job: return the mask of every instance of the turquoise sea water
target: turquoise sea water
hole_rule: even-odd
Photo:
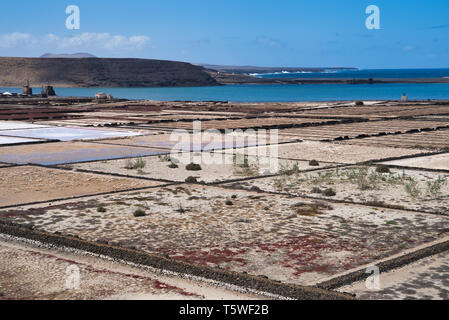
[[[449,77],[449,68],[441,68],[437,69],[371,69],[349,70],[327,70],[324,72],[284,72],[260,74],[254,75],[261,78],[295,78],[318,79],[322,78],[333,79],[339,78],[340,79],[367,79],[371,78],[376,79],[419,79],[438,78]]]
[[[101,91],[112,95],[117,98],[163,100],[170,101],[223,101],[246,102],[277,102],[310,101],[357,100],[399,100],[404,92],[408,94],[410,100],[449,99],[449,84],[375,84],[371,85],[365,84],[356,85],[338,84],[307,84],[305,85],[233,85],[210,87],[151,88],[56,88],[56,93],[60,96],[92,96]],[[21,88],[0,88],[0,92],[21,92]],[[33,93],[39,93],[41,89],[35,88]]]

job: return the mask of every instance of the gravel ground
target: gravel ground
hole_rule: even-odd
[[[339,291],[356,294],[358,299],[371,300],[413,300],[417,299],[434,300],[449,300],[449,253],[447,251],[434,256],[428,257],[395,270],[380,274],[380,286],[379,290],[367,290],[365,281],[359,282],[340,288]]]
[[[167,255],[172,258],[202,266],[217,267],[234,271],[267,276],[273,279],[295,284],[306,285],[317,283],[322,279],[439,238],[447,234],[447,218],[437,216],[343,204],[333,204],[311,201],[295,197],[264,194],[193,185],[183,185],[88,198],[81,202],[66,201],[0,211],[0,217],[17,223],[34,226],[38,230],[78,236],[83,239],[125,247],[133,247],[146,252]],[[144,216],[134,216],[139,209]]]
[[[248,157],[248,161],[250,166],[250,170],[246,171],[241,167],[234,163],[234,159],[233,155],[220,153],[205,153],[184,153],[170,159],[165,156],[157,157],[147,157],[141,158],[145,163],[145,167],[141,169],[126,169],[127,164],[133,160],[127,159],[103,161],[85,163],[70,165],[76,169],[81,169],[109,173],[113,173],[130,176],[143,177],[157,179],[162,179],[179,182],[183,182],[189,177],[194,177],[199,181],[203,181],[209,183],[216,182],[220,182],[254,176],[263,176],[277,173],[276,168],[276,162],[279,169],[281,166],[290,167],[297,165],[299,170],[305,170],[317,168],[309,165],[308,161],[300,161],[254,156]],[[201,170],[197,171],[187,171],[186,166],[194,160],[196,156],[200,157]],[[178,168],[171,168],[172,161],[177,164]]]
[[[446,154],[442,154],[424,157],[420,157],[400,160],[385,162],[387,164],[398,165],[408,167],[414,167],[430,169],[436,169],[449,170],[449,153],[444,153]]]
[[[101,193],[161,185],[161,183],[152,181],[121,178],[90,174],[74,172],[63,170],[29,166],[20,166],[0,169],[0,206],[7,206],[44,201],[69,197],[83,196]]]
[[[359,146],[334,143],[329,143],[314,141],[305,141],[300,143],[283,144],[278,147],[278,156],[281,158],[301,160],[315,160],[325,162],[332,162],[337,163],[352,164],[374,160],[417,154],[423,151],[412,149],[383,147]],[[266,154],[270,157],[270,151],[268,150]],[[265,147],[259,147],[260,150]]]
[[[264,297],[187,279],[181,274],[188,274],[297,299],[324,298],[337,299],[349,297],[320,289],[300,286],[321,284],[330,278],[330,288],[361,279],[360,271],[352,272],[369,264],[401,255],[382,270],[405,266],[381,274],[381,288],[377,291],[367,291],[364,281],[341,287],[340,291],[353,293],[362,299],[449,299],[449,257],[446,246],[421,253],[402,254],[437,241],[444,241],[449,236],[447,202],[449,198],[449,174],[419,170],[391,170],[392,174],[381,175],[385,180],[375,183],[366,175],[367,181],[342,179],[353,167],[326,170],[327,166],[338,164],[352,165],[362,162],[424,154],[423,148],[441,148],[447,145],[447,129],[404,134],[407,130],[448,125],[444,118],[368,122],[281,129],[278,148],[274,154],[250,141],[242,141],[239,149],[277,158],[283,170],[318,170],[305,173],[291,171],[279,177],[262,177],[270,173],[254,166],[245,171],[235,166],[221,139],[203,138],[199,147],[191,144],[192,137],[180,144],[166,133],[127,138],[85,142],[66,142],[0,147],[0,161],[26,165],[21,167],[0,168],[0,206],[18,206],[0,210],[0,230],[8,234],[73,248],[67,251],[18,241],[0,234],[0,299],[259,299]],[[427,114],[431,108],[437,114],[447,111],[447,106],[391,106],[328,108],[331,104],[241,104],[235,109],[245,112],[280,111],[285,119],[247,119],[203,122],[204,127],[213,126],[277,124],[300,122],[305,119],[290,119],[289,109],[307,107],[319,109],[308,113],[343,115],[347,113],[377,117],[383,109],[388,115]],[[169,169],[170,163],[163,157],[177,144],[177,150],[217,150],[215,154],[228,155],[227,165],[202,163],[201,171],[187,171],[184,163]],[[57,120],[63,123],[103,123],[117,117],[114,122],[135,123],[133,130],[154,129],[154,124],[141,122],[145,119],[139,111],[123,113],[104,110],[91,119]],[[192,110],[205,110],[201,115],[196,112],[180,114],[191,105],[185,103],[176,115],[165,112],[149,112],[149,119],[190,119],[229,116],[234,107],[230,104],[214,105],[214,110],[228,110],[223,114],[208,112],[210,104],[192,103]],[[449,159],[446,154],[391,161],[387,164],[434,169],[449,169]],[[191,176],[208,183],[253,177],[260,177],[227,183],[219,187],[190,184],[162,187],[162,183],[136,178],[140,177],[183,182]],[[1,121],[0,126],[7,134],[20,128],[27,133],[47,130],[32,124]],[[66,290],[67,267],[81,270],[81,286],[79,290]],[[100,174],[36,167],[27,163],[65,166],[106,173]],[[143,157],[146,167],[139,169],[125,169],[129,158]],[[390,182],[391,175],[408,177],[409,191],[404,185]],[[97,133],[92,129],[79,131],[61,127],[56,134]],[[181,126],[192,130],[193,122],[159,123],[160,127]],[[338,143],[317,142],[341,136],[359,137]],[[170,278],[142,265],[180,273]],[[365,134],[375,134],[389,131],[393,135],[363,138]],[[90,195],[148,187],[147,189],[94,196]],[[108,260],[86,255],[84,250],[116,260]],[[139,267],[121,264],[117,260],[139,263]],[[435,194],[425,191],[432,185],[439,188]],[[318,160],[319,167],[310,167],[309,160]],[[160,103],[169,107],[181,108],[177,103]],[[334,189],[335,195],[322,193],[329,188]],[[294,142],[298,137],[315,141]],[[107,173],[131,176],[122,179]],[[24,227],[12,226],[9,222],[18,223]],[[143,130],[129,134],[145,134]],[[41,203],[21,207],[30,202]]]
[[[99,142],[106,144],[117,145],[132,147],[137,147],[158,148],[171,150],[192,151],[208,151],[237,148],[249,146],[268,145],[283,142],[287,142],[296,141],[296,138],[288,137],[283,137],[275,134],[272,136],[269,130],[260,132],[260,137],[258,131],[247,132],[241,131],[235,131],[225,134],[218,132],[207,132],[192,134],[186,130],[182,130],[164,134],[141,136],[130,138],[103,140]],[[195,127],[195,130],[201,130],[201,127]],[[190,130],[194,129],[192,122]]]
[[[341,200],[349,202],[368,204],[389,207],[394,207],[431,213],[449,214],[449,210],[446,203],[449,196],[449,174],[412,170],[391,169],[389,173],[376,173],[376,167],[348,167],[337,169],[323,170],[305,173],[290,174],[277,177],[270,177],[241,182],[239,186],[246,189],[259,188],[264,191],[273,192],[281,192],[297,196],[308,196],[332,200]],[[431,193],[428,183],[435,187],[435,194]],[[325,194],[326,189],[332,189],[336,194]],[[235,186],[232,183],[224,185]],[[368,170],[366,175],[363,170]]]
[[[238,300],[264,299],[264,297],[250,294],[246,294],[212,286],[202,283],[164,276],[139,268],[85,255],[70,253],[55,249],[50,250],[30,243],[25,244],[0,235],[0,300],[102,300],[106,299],[123,300],[162,300],[166,299],[175,300],[229,299]],[[79,270],[79,288],[67,286],[67,280],[71,275],[75,275]]]

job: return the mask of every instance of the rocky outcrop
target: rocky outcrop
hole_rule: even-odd
[[[50,84],[56,87],[158,87],[187,86],[204,86],[217,85],[216,81],[201,67],[182,62],[142,59],[126,59],[92,58],[81,59],[67,58],[0,58],[0,87],[21,87],[29,81],[31,86],[44,86]]]

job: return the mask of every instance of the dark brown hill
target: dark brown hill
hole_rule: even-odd
[[[216,81],[200,67],[188,63],[180,62],[143,59],[126,59],[92,58],[79,59],[71,58],[14,58],[0,57],[0,87],[22,87],[29,79],[30,85],[36,87],[48,84],[58,87],[145,87],[168,86],[200,86],[217,85]]]

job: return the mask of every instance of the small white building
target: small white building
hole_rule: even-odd
[[[100,92],[96,94],[95,97],[98,100],[102,100],[113,99],[113,97],[109,94],[107,94],[103,92]]]
[[[107,95],[103,92],[100,92],[96,94],[95,97],[97,99],[107,99]]]

